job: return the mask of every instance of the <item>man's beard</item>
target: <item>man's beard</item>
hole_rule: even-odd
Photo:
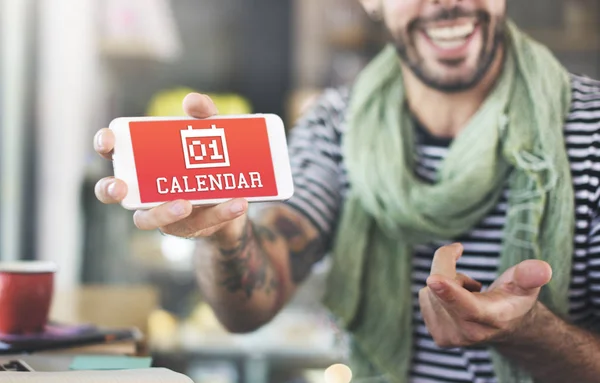
[[[504,18],[498,20],[493,31],[489,29],[491,18],[487,12],[481,11],[469,12],[457,7],[451,9],[445,9],[433,17],[426,19],[415,19],[408,26],[406,36],[394,39],[396,49],[401,59],[420,81],[431,88],[448,93],[453,93],[468,90],[477,85],[488,72],[505,40],[506,22]],[[422,58],[418,54],[414,40],[415,32],[428,22],[454,20],[462,17],[475,17],[479,25],[482,36],[482,48],[477,61],[477,66],[472,74],[465,78],[446,80],[440,78],[427,67]],[[449,67],[462,65],[462,60],[456,61],[447,60],[442,62]],[[414,54],[410,57],[409,50]],[[493,36],[490,42],[490,32]]]

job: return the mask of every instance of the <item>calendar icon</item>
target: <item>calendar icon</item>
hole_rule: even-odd
[[[184,155],[186,168],[191,169],[225,167],[229,167],[230,163],[224,129],[215,127],[217,126],[212,124],[211,129],[194,129],[189,125],[187,130],[181,130],[182,147]]]

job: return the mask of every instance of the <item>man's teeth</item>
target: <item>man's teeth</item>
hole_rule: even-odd
[[[465,43],[466,39],[460,39],[458,40],[434,40],[435,45],[443,49],[452,49],[457,48],[461,46]]]
[[[447,49],[457,47],[464,43],[468,36],[472,34],[475,28],[475,23],[469,23],[458,26],[434,28],[432,27],[426,29],[427,35],[432,39],[434,43],[442,48],[446,48]]]

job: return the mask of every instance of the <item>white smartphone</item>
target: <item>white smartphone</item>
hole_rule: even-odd
[[[121,204],[128,210],[149,209],[169,201],[183,199],[188,200],[194,205],[213,205],[235,198],[244,198],[251,202],[264,202],[290,199],[294,192],[284,124],[279,116],[272,114],[216,116],[204,119],[195,119],[187,117],[123,117],[113,120],[109,126],[115,136],[113,160],[114,176],[127,184],[128,192]]]

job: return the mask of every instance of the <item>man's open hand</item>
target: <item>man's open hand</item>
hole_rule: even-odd
[[[534,260],[527,260],[507,270],[484,292],[480,292],[481,284],[466,276],[456,272],[456,263],[462,254],[463,248],[459,243],[439,248],[435,254],[430,275],[427,281],[427,286],[420,291],[419,296],[421,312],[427,327],[435,342],[441,347],[463,347],[483,343],[500,342],[525,327],[536,310],[538,297],[541,287],[550,281],[552,273],[550,266],[545,262]]]

